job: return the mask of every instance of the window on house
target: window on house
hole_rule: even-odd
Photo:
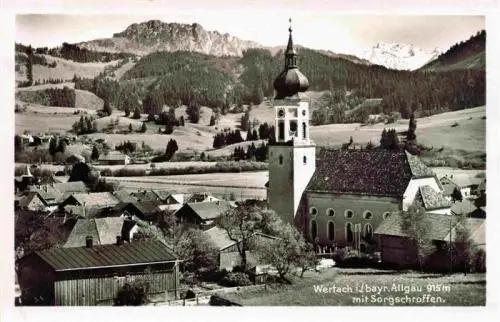
[[[368,220],[372,218],[373,216],[372,212],[371,212],[367,210],[367,211],[364,212],[364,216],[363,217]]]
[[[354,214],[352,210],[346,210],[344,216],[345,214],[345,218],[352,218]]]
[[[313,207],[311,207],[310,210],[310,214],[312,215],[316,215],[317,213],[317,208]]]
[[[352,223],[348,222],[347,221],[345,228],[345,236],[346,240],[348,243],[352,243],[354,239],[354,237],[352,227]]]
[[[307,157],[305,156],[303,156],[303,164],[306,165],[307,163]]]
[[[371,225],[372,224],[365,224],[365,230],[364,232],[365,238],[372,238],[373,236],[373,229]]]
[[[302,124],[302,131],[303,139],[306,139],[307,135],[306,128],[307,130],[307,125],[304,121]]]
[[[311,236],[312,240],[315,240],[317,237],[317,225],[315,220],[311,220]]]
[[[329,216],[333,217],[335,214],[335,213],[334,209],[330,208],[326,211],[327,216]]]
[[[335,237],[334,223],[331,221],[329,221],[328,224],[327,229],[327,233],[328,239],[329,241],[333,241]]]

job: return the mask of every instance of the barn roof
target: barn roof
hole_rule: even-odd
[[[63,248],[52,248],[34,253],[38,256],[56,271],[61,271],[80,270],[111,267],[142,265],[157,263],[164,263],[178,260],[177,255],[164,244],[156,240],[140,241],[132,243],[119,245],[114,244],[106,245],[97,245],[89,248],[85,247]]]
[[[418,158],[404,151],[397,151],[377,149],[369,150],[356,150],[328,149],[322,148],[317,153],[316,170],[306,190],[313,191],[335,193],[345,193],[380,196],[399,197],[403,195],[411,179],[431,176],[435,176]]]
[[[477,207],[474,204],[474,203],[466,199],[461,200],[463,201],[456,201],[451,207],[451,212],[456,215],[466,214],[470,214],[471,212],[475,211]]]
[[[102,207],[107,206],[112,207],[116,205],[120,202],[112,193],[108,192],[97,192],[95,193],[77,193],[72,195],[81,205],[85,205],[87,207]]]
[[[231,208],[230,202],[222,201],[215,201],[213,202],[205,202],[187,203],[186,206],[190,207],[200,218],[205,220],[217,218],[219,216],[225,211]]]
[[[450,215],[440,214],[426,213],[425,217],[429,224],[429,237],[433,240],[440,240],[445,241],[446,236],[450,233],[450,228],[454,227],[457,223],[457,217]],[[396,213],[393,213],[383,221],[377,228],[374,233],[380,235],[386,235],[404,237],[408,237],[401,229],[400,222],[400,215]]]

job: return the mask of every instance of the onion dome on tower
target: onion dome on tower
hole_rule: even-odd
[[[297,54],[293,46],[292,31],[291,25],[290,24],[289,33],[289,38],[287,47],[285,53],[285,66],[283,70],[274,81],[274,88],[277,93],[275,99],[282,99],[293,96],[299,92],[305,92],[309,86],[309,82],[305,76],[299,71],[297,64]]]

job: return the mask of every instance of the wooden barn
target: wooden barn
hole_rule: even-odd
[[[88,237],[86,247],[64,248],[56,248],[35,252],[21,259],[17,271],[20,285],[23,295],[29,294],[28,299],[38,298],[37,305],[76,306],[112,305],[118,291],[127,282],[131,282],[140,277],[149,283],[149,295],[161,297],[167,299],[179,299],[179,259],[166,245],[159,241],[143,241],[135,243],[123,244],[117,237],[117,243],[110,245],[93,245],[92,239]],[[24,301],[25,306],[31,304]]]

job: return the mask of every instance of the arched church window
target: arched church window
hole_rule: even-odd
[[[317,208],[313,207],[311,207],[309,213],[312,215],[316,215],[318,211],[317,212]]]
[[[311,236],[312,240],[315,240],[317,237],[317,225],[315,220],[311,220]]]
[[[333,217],[335,214],[335,213],[334,209],[330,208],[329,207],[326,211],[327,216]]]
[[[352,243],[354,239],[354,237],[352,227],[352,223],[348,222],[347,221],[345,228],[345,236],[346,240],[348,243]]]
[[[346,210],[344,214],[345,216],[345,218],[352,218],[354,214],[353,211],[348,209],[349,210]]]
[[[366,211],[365,211],[363,215],[364,219],[367,219],[368,220],[372,218],[373,216],[372,212],[368,210]]]
[[[390,212],[387,212],[383,213],[383,219],[386,219],[390,214]]]
[[[329,241],[333,241],[335,237],[334,223],[331,221],[329,221],[328,224],[327,229],[327,233],[328,239]]]
[[[305,156],[303,156],[303,164],[306,165],[307,163],[307,157]]]
[[[290,121],[290,131],[294,133],[294,136],[297,136],[297,122],[295,121]]]
[[[306,128],[307,130],[307,125],[304,121],[302,124],[302,129],[303,139],[306,139],[307,135]]]
[[[283,163],[283,156],[281,155],[279,155],[279,164],[282,165]]]
[[[373,226],[372,228],[371,224],[365,224],[365,238],[372,238],[373,236]]]

